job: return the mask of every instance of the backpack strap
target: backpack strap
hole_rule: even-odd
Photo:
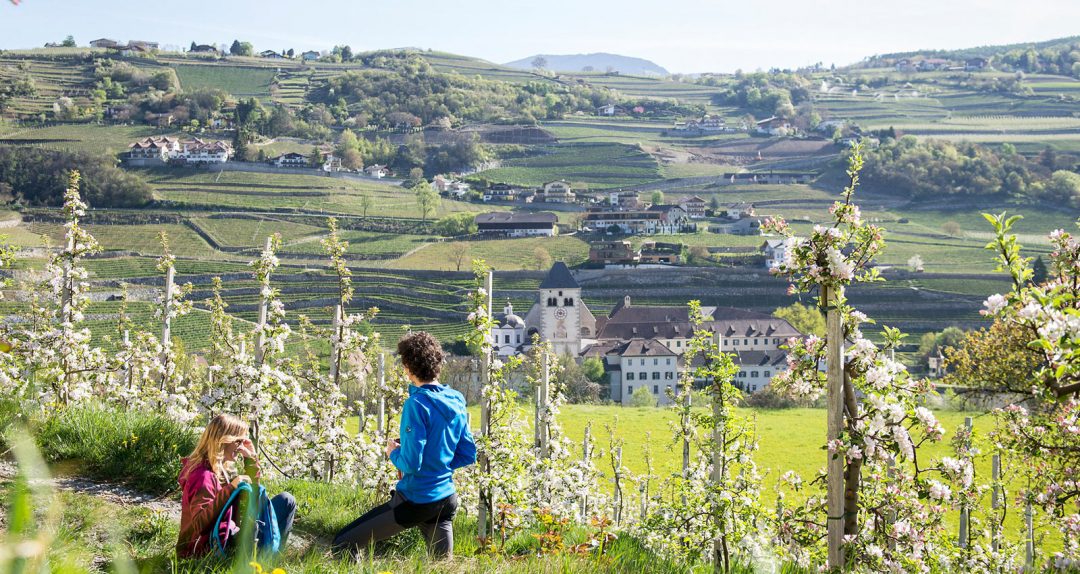
[[[220,525],[225,519],[225,513],[233,504],[241,492],[247,492],[250,496],[252,493],[252,488],[250,484],[245,482],[241,482],[230,495],[218,516],[214,524],[212,539],[217,550],[222,557],[226,556],[225,548],[220,536]]]

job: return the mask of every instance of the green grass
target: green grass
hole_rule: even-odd
[[[69,408],[46,419],[35,433],[38,445],[47,461],[74,461],[90,476],[115,482],[122,482],[147,493],[162,493],[174,489],[179,458],[193,451],[197,438],[195,430],[159,414],[132,412],[94,406],[79,406]]]
[[[569,265],[575,265],[584,261],[588,255],[588,245],[581,238],[568,237],[542,237],[461,242],[467,244],[468,252],[464,259],[462,270],[468,269],[470,259],[484,259],[489,264],[500,270],[536,269],[534,252],[539,248],[546,250],[553,260],[565,262]],[[456,256],[453,252],[454,247],[451,242],[431,243],[408,256],[390,263],[393,268],[457,270]]]
[[[274,69],[262,67],[245,67],[233,65],[229,66],[213,64],[204,65],[178,65],[174,66],[181,83],[181,87],[186,90],[193,90],[207,88],[216,88],[238,97],[269,97],[269,86],[275,75]]]
[[[612,144],[578,144],[574,145],[544,146],[538,147],[538,155],[504,161],[501,167],[480,172],[477,176],[496,182],[501,182],[524,186],[538,186],[549,181],[563,179],[592,188],[620,187],[660,179],[660,171],[655,159],[635,146]]]
[[[171,252],[179,257],[202,258],[213,258],[223,256],[193,230],[180,224],[114,225],[89,224],[82,226],[93,235],[105,250],[133,251],[145,255],[160,255],[162,250],[159,240],[159,233],[163,231],[167,233]],[[64,229],[61,224],[34,223],[30,227],[32,232],[47,236],[51,239],[52,245],[59,245],[63,238]]]
[[[129,145],[137,140],[154,135],[175,135],[174,130],[163,130],[146,126],[109,126],[93,124],[63,124],[44,127],[25,127],[0,136],[0,144],[32,145],[49,149],[84,151],[98,153],[116,154],[127,150]]]

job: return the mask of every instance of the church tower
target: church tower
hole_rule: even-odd
[[[539,287],[540,334],[543,340],[551,343],[555,353],[575,356],[580,353],[582,340],[582,314],[587,312],[581,299],[581,288],[564,262],[556,262]]]

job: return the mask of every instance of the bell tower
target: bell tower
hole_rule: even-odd
[[[539,287],[539,302],[541,325],[540,333],[543,340],[551,343],[554,352],[558,354],[569,354],[575,356],[580,353],[582,342],[582,314],[585,306],[581,299],[581,288],[566,265],[561,261],[555,263]]]

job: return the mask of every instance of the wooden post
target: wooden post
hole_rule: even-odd
[[[164,298],[164,316],[161,340],[162,348],[162,354],[161,361],[163,365],[167,365],[169,349],[171,342],[171,313],[173,305],[174,289],[174,278],[175,272],[174,268],[171,264],[166,270],[166,274]]]
[[[385,353],[380,352],[378,363],[378,386],[376,390],[377,398],[377,413],[376,430],[380,437],[385,435],[385,400],[384,391],[386,379]]]
[[[615,454],[615,467],[614,471],[615,485],[615,490],[613,500],[613,512],[616,526],[621,525],[621,515],[623,502],[622,497],[621,486],[622,450],[622,446],[617,446]]]
[[[959,531],[958,546],[963,549],[967,549],[969,542],[969,532],[970,510],[965,503],[961,510],[960,516]],[[964,425],[967,432],[967,437],[966,446],[969,450],[971,446],[972,417],[965,417]]]
[[[821,303],[825,306],[827,314],[827,439],[829,445],[839,439],[843,426],[843,344],[842,321],[838,305],[843,293],[842,288],[821,286]],[[830,570],[841,571],[844,566],[843,544],[845,511],[844,504],[844,457],[827,453],[827,518],[828,566]]]
[[[723,394],[722,381],[714,380],[710,383],[716,386],[712,398],[713,431],[712,464],[711,480],[715,486],[719,487],[723,482],[722,453],[724,438],[722,430],[726,424],[726,414],[723,402]],[[713,557],[714,571],[726,570],[727,562],[725,558],[723,539],[718,536],[713,542]],[[722,524],[723,518],[716,509],[710,509],[714,514],[713,518],[719,528]],[[718,351],[721,347],[720,333],[716,333],[715,338],[716,347]]]
[[[582,459],[585,467],[587,468],[589,463],[591,454],[590,447],[591,421],[586,423],[584,434],[582,451],[583,455]],[[588,495],[587,494],[582,494],[581,503],[581,514],[583,522],[588,517]]]
[[[1030,500],[1027,500],[1025,506],[1025,572],[1032,572],[1034,564],[1034,543],[1033,520],[1033,508]]]
[[[479,436],[488,437],[490,433],[490,400],[484,396],[483,390],[487,388],[490,381],[490,370],[492,362],[491,351],[483,352],[481,371],[481,418]],[[481,490],[478,510],[477,514],[478,536],[489,540],[493,538],[494,522],[492,518],[494,506],[493,493],[489,491]],[[489,270],[485,279],[487,317],[491,317],[492,303],[493,270]],[[490,472],[490,462],[485,452],[481,451],[478,455],[478,461],[481,472],[486,474]],[[484,334],[486,338],[486,346],[490,347],[492,342],[490,330]]]
[[[342,327],[343,308],[341,304],[335,306],[332,319],[332,334],[331,343],[332,345],[330,363],[330,377],[333,381],[335,386],[340,388],[341,343],[343,338]]]
[[[265,336],[264,332],[268,318],[268,300],[264,294],[261,298],[259,310],[257,325],[258,332],[257,333],[255,353],[255,361],[257,365],[263,364],[265,349]],[[272,237],[267,237],[265,245],[265,251],[270,251],[272,247]]]
[[[1001,497],[999,491],[1001,487],[1000,482],[1000,454],[994,454],[992,458],[992,503],[993,515],[991,520],[992,538],[991,542],[993,552],[997,552],[999,548],[1000,525],[997,516],[997,512],[1000,508],[1001,504]]]
[[[547,460],[550,456],[549,448],[550,434],[550,428],[548,425],[548,412],[550,400],[550,357],[546,349],[543,353],[543,359],[542,374],[540,388],[540,430],[539,432],[541,456]]]
[[[534,397],[534,441],[533,446],[538,450],[541,446],[540,430],[541,422],[541,395],[542,391],[539,385],[535,388]]]

